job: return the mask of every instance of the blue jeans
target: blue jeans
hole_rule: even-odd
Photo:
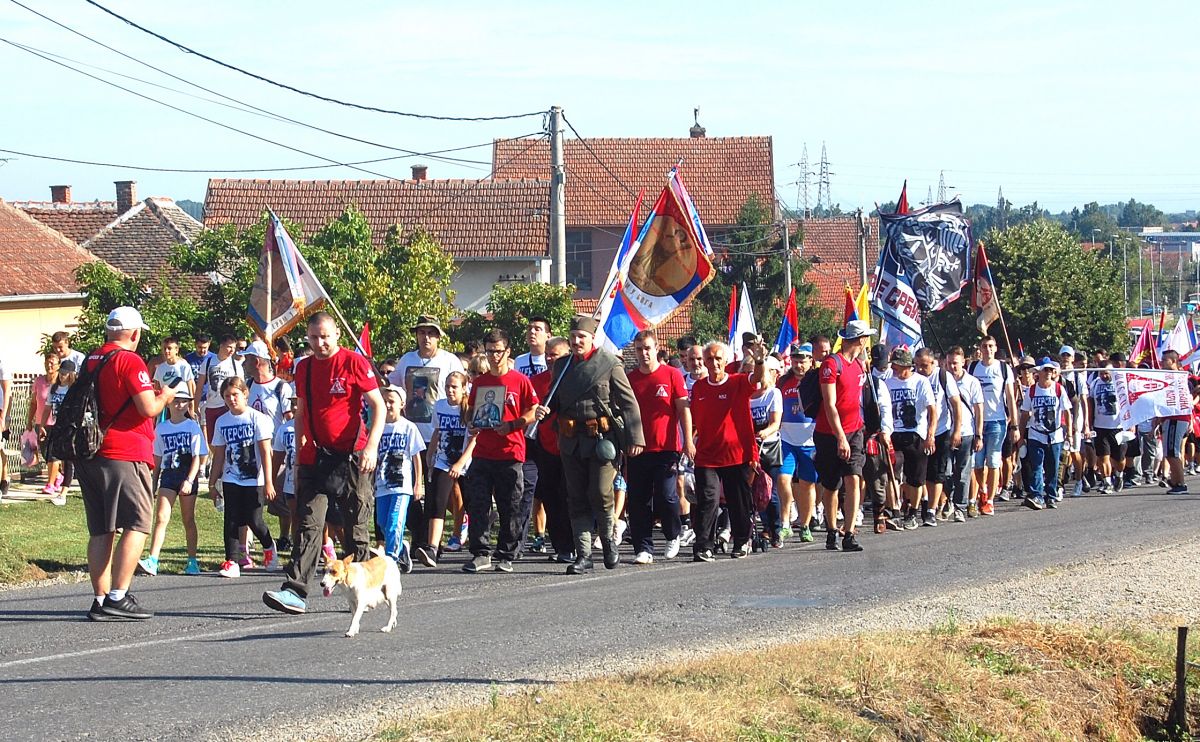
[[[957,509],[964,510],[968,507],[970,495],[970,482],[973,470],[972,465],[975,454],[973,450],[974,435],[962,436],[960,447],[952,451],[953,472],[951,482],[945,486],[952,491],[952,501]]]
[[[387,494],[375,497],[377,523],[384,535],[386,554],[394,560],[398,560],[403,548],[402,538],[405,528],[411,495],[403,494]]]
[[[1057,480],[1063,444],[1059,443],[1048,444],[1032,440],[1027,441],[1027,454],[1031,476],[1031,484],[1028,490],[1035,499],[1045,499],[1057,496]]]
[[[1007,421],[1003,420],[996,421],[985,421],[983,427],[983,448],[975,454],[975,469],[986,468],[999,469],[1001,465],[1003,444],[1007,430]]]

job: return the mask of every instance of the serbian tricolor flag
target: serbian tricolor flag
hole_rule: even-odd
[[[795,287],[793,287],[789,295],[784,311],[781,327],[774,345],[773,352],[781,354],[787,359],[790,345],[797,341],[799,337],[798,318]]]
[[[251,289],[247,319],[270,348],[272,339],[286,333],[309,314],[316,311],[331,300],[278,217],[270,211],[257,275]]]
[[[1136,368],[1145,362],[1156,369],[1157,361],[1151,328],[1152,320],[1146,320],[1142,325],[1142,329],[1129,354],[1129,366]]]
[[[632,219],[616,256],[597,316],[600,321],[603,346],[618,352],[641,330],[656,327],[672,317],[714,277],[710,246],[698,213],[683,184],[677,166],[668,175],[668,182],[652,208],[635,240],[629,241],[636,218]]]
[[[977,328],[981,336],[986,336],[991,323],[1000,317],[1000,307],[984,246],[981,240],[977,247],[977,255],[972,294],[972,309],[977,312],[976,322]]]
[[[373,358],[373,353],[370,340],[370,328],[369,323],[364,323],[363,329],[359,337],[358,346],[359,352],[367,358]]]
[[[734,361],[739,361],[743,359],[742,346],[742,338],[746,332],[757,336],[758,332],[749,293],[744,282],[736,306],[736,312],[732,315],[729,330],[729,344],[731,348]],[[731,310],[734,308],[731,301]]]

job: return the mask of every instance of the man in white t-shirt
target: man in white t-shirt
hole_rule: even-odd
[[[909,531],[918,527],[918,509],[927,472],[928,457],[935,451],[936,406],[932,389],[927,377],[913,372],[914,358],[911,350],[903,346],[899,346],[890,353],[892,376],[883,381],[891,401],[891,419],[882,421],[885,439],[895,453],[895,471],[901,482],[904,528]]]
[[[1096,471],[1100,481],[1097,490],[1100,494],[1108,494],[1116,485],[1113,477],[1120,476],[1116,468],[1122,465],[1125,458],[1126,443],[1120,437],[1122,429],[1117,393],[1117,384],[1111,373],[1105,369],[1096,374],[1090,383],[1088,392],[1090,413],[1090,428],[1095,431]],[[1102,368],[1108,369],[1113,367],[1113,362],[1107,359]]]
[[[977,483],[973,473],[973,461],[977,452],[983,448],[984,409],[982,389],[977,379],[966,372],[965,351],[959,346],[954,346],[948,352],[945,359],[947,370],[956,382],[962,404],[962,415],[960,419],[961,444],[954,450],[952,482],[953,486],[954,522],[965,522],[966,517],[974,517],[978,514],[976,502],[977,492]]]
[[[64,331],[57,331],[51,337],[51,341],[54,352],[59,356],[60,362],[69,360],[74,362],[77,369],[82,369],[82,365],[85,359],[84,354],[70,347],[70,334]]]
[[[1082,495],[1083,476],[1086,466],[1083,451],[1083,442],[1087,435],[1088,410],[1087,373],[1081,369],[1086,365],[1086,359],[1080,354],[1081,363],[1076,369],[1076,351],[1070,345],[1064,345],[1059,349],[1060,381],[1067,389],[1068,395],[1072,402],[1071,415],[1072,420],[1071,437],[1064,440],[1063,454],[1069,456],[1074,484],[1072,495],[1077,497]]]
[[[1014,385],[1014,373],[1008,364],[996,358],[997,342],[990,336],[984,338],[979,345],[979,359],[968,366],[968,372],[979,381],[983,397],[984,422],[981,448],[977,451],[975,465],[978,490],[979,512],[984,515],[994,515],[993,499],[1001,488],[1000,476],[1002,461],[1003,444],[1006,436],[1015,447],[1020,439]]]
[[[180,343],[178,339],[173,337],[167,337],[162,344],[162,361],[155,367],[153,380],[157,382],[160,389],[169,385],[176,379],[180,379],[183,389],[194,399],[196,392],[195,378],[190,364],[180,356]]]
[[[960,445],[962,410],[957,382],[946,369],[938,367],[933,351],[928,348],[923,348],[915,354],[916,371],[929,380],[937,410],[937,423],[935,431],[935,449],[929,458],[926,475],[926,496],[921,518],[924,526],[937,526],[937,514],[942,510],[942,499],[945,486],[952,482],[953,466],[953,452]]]
[[[1021,395],[1021,422],[1028,432],[1027,446],[1031,480],[1023,505],[1031,509],[1056,508],[1059,499],[1057,491],[1059,465],[1064,441],[1072,439],[1073,428],[1072,405],[1066,388],[1059,379],[1060,365],[1046,356],[1039,364],[1036,382]]]
[[[237,340],[232,334],[226,334],[221,337],[216,355],[208,357],[200,370],[197,386],[207,391],[204,403],[204,424],[207,442],[211,443],[214,426],[217,419],[226,412],[226,406],[221,394],[221,386],[227,378],[243,375],[242,365],[235,355]]]
[[[518,356],[515,360],[515,370],[530,378],[546,370],[545,350],[547,342],[551,336],[549,320],[541,316],[536,316],[529,319],[526,335],[528,351]]]
[[[444,333],[435,316],[421,315],[412,329],[416,340],[416,349],[403,355],[398,361],[395,369],[388,377],[389,384],[404,388],[406,402],[403,416],[415,424],[427,447],[436,428],[434,404],[445,397],[446,378],[454,371],[464,372],[464,367],[458,356],[439,347]],[[422,543],[427,537],[427,520],[423,505],[418,499],[410,502],[406,526],[414,536],[413,543]]]

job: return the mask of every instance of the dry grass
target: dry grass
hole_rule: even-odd
[[[1174,634],[998,621],[962,629],[951,620],[929,631],[817,640],[761,651],[726,654],[680,666],[509,694],[494,693],[489,704],[421,719],[386,732],[381,740],[686,740],[724,742],[731,740],[1084,740],[1135,740],[1161,733],[1157,722],[1166,716],[1173,680]],[[1192,704],[1193,718],[1200,717],[1200,705]]]

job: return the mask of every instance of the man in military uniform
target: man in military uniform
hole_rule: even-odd
[[[567,574],[583,574],[592,567],[593,522],[599,524],[605,567],[612,570],[618,563],[618,545],[614,537],[614,479],[620,446],[628,456],[639,456],[645,444],[638,405],[620,358],[595,346],[595,333],[599,323],[593,317],[579,315],[571,322],[570,355],[557,361],[553,367],[555,379],[561,379],[553,398],[538,409],[537,415],[540,420],[552,411],[558,414],[559,445],[566,484],[567,501],[576,543],[576,560],[567,569]]]

